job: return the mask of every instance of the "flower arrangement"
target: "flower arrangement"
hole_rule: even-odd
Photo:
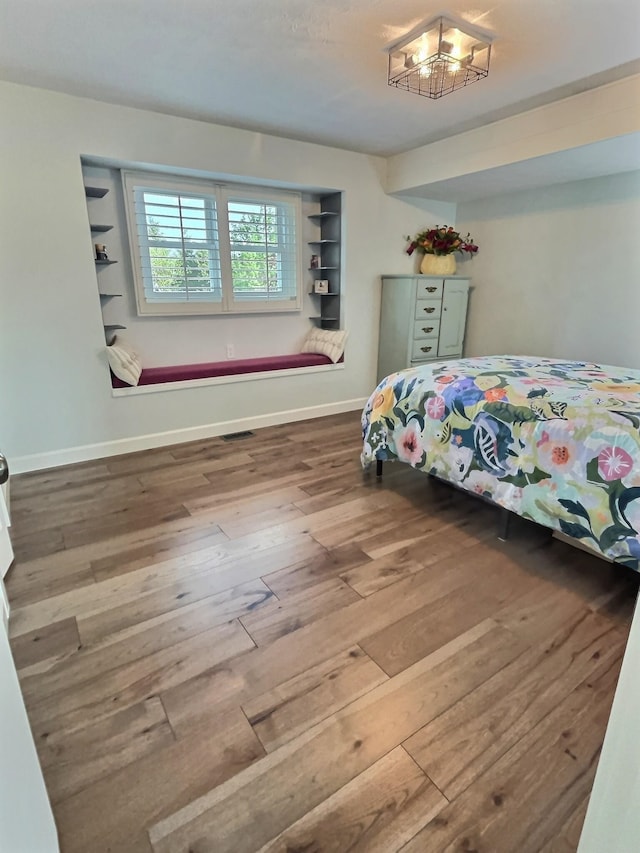
[[[408,236],[404,239],[410,242],[405,252],[411,256],[415,250],[425,254],[431,254],[439,256],[449,255],[455,252],[465,252],[471,255],[477,253],[478,247],[473,241],[469,233],[464,237],[451,226],[438,226],[419,232],[413,239]]]

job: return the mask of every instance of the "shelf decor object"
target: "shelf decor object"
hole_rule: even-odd
[[[493,34],[463,20],[448,16],[439,16],[425,21],[385,48],[389,55],[388,70],[388,85],[430,98],[436,99],[488,76]]]
[[[456,263],[456,259],[454,254],[440,256],[432,254],[424,254],[420,266],[420,272],[425,275],[439,275],[446,276],[455,275],[457,267]]]
[[[465,237],[451,226],[436,226],[417,233],[413,240],[409,235],[405,238],[409,243],[406,249],[406,253],[411,256],[414,252],[422,253],[423,257],[420,266],[420,272],[425,275],[451,276],[456,274],[456,253],[465,254],[472,256],[478,251],[478,247],[473,241],[469,232]]]

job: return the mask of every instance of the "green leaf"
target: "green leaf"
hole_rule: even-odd
[[[549,478],[549,474],[536,467],[532,473],[526,473],[520,470],[516,474],[503,477],[500,477],[500,482],[505,482],[520,488],[524,488],[529,485],[535,485],[541,481]]]
[[[518,488],[524,488],[528,483],[524,474],[520,472],[520,473],[503,477],[500,478],[500,482],[508,483]]]
[[[504,423],[522,423],[526,421],[537,421],[539,417],[530,409],[523,406],[514,406],[507,403],[495,402],[486,404],[482,410]]]
[[[450,441],[452,430],[451,426],[448,422],[444,424],[440,438],[440,443],[446,444]]]
[[[407,422],[406,414],[400,406],[396,405],[393,409],[393,413],[401,424],[405,427]]]
[[[622,411],[612,411],[612,413],[629,420],[636,429],[640,429],[640,418],[636,415],[628,412]]]
[[[633,535],[633,531],[619,525],[614,524],[604,530],[600,536],[598,541],[602,551],[605,552],[617,542],[628,537],[629,535]]]
[[[578,502],[567,499],[559,499],[558,502],[572,514],[586,519],[591,527],[590,518],[588,513],[584,506]]]
[[[589,538],[597,541],[595,537],[591,532],[591,531],[582,525],[569,522],[561,518],[558,519],[561,531],[567,535],[577,539]]]
[[[597,456],[588,462],[586,468],[587,478],[589,482],[597,484],[605,484],[605,482],[600,475],[598,468],[598,458]]]
[[[616,504],[619,514],[632,531],[633,530],[632,526],[626,516],[625,511],[629,504],[633,501],[640,498],[640,487],[632,487],[624,490],[617,498]]]
[[[550,477],[549,473],[542,470],[535,466],[533,472],[525,475],[527,478],[529,484],[536,484]]]
[[[452,411],[461,417],[468,421],[470,420],[465,411],[464,405],[458,398],[454,398],[452,402],[451,407]]]

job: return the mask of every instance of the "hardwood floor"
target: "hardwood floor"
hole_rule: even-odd
[[[16,563],[8,576],[13,650],[64,853],[347,853],[441,853],[566,853],[576,849],[619,670],[638,585],[636,576],[551,538],[543,529],[515,519],[509,542],[497,541],[498,510],[402,466],[387,466],[382,482],[360,472],[358,413],[264,429],[243,440],[213,439],[21,476],[11,482]]]

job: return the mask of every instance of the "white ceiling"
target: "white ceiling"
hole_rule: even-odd
[[[0,79],[57,90],[100,100],[262,131],[382,155],[400,152],[638,71],[640,67],[640,2],[633,0],[486,0],[475,6],[451,0],[445,10],[496,33],[489,78],[436,101],[387,87],[385,46],[421,21],[444,10],[412,0],[175,0],[4,0],[0,8]]]

